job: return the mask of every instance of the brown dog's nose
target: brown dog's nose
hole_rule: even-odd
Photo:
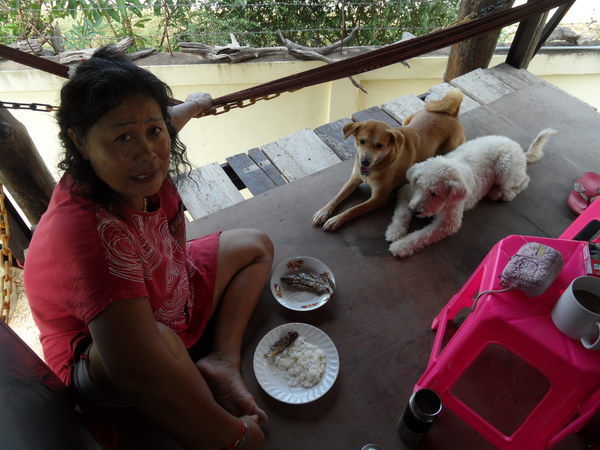
[[[365,166],[369,166],[370,164],[370,160],[367,158],[365,158],[361,160],[361,165]]]

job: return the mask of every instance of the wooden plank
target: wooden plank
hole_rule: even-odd
[[[401,97],[385,103],[381,105],[382,109],[400,123],[404,120],[404,118],[414,113],[423,109],[425,103],[421,99],[414,95],[407,95],[402,97]]]
[[[176,183],[179,192],[183,202],[193,219],[199,218],[221,210],[240,202],[245,199],[241,194],[218,163],[213,163],[193,170],[187,175],[183,175],[179,177]]]
[[[537,50],[540,39],[544,31],[544,26],[548,13],[547,11],[543,13],[529,18],[520,22],[514,37],[505,62],[517,68],[526,68],[535,54]],[[532,0],[527,0],[530,4]]]
[[[486,69],[486,72],[497,78],[509,86],[516,90],[526,87],[530,84],[540,82],[540,79],[531,74],[531,77],[526,76],[527,71],[523,72],[506,63],[502,63],[494,67]]]
[[[226,159],[230,166],[240,179],[253,195],[258,195],[277,186],[258,165],[246,154],[239,154],[231,157],[227,157]]]
[[[573,0],[568,3],[558,7],[554,12],[551,18],[546,23],[536,46],[534,54],[538,52],[543,44],[544,44],[554,30],[560,23],[569,10],[571,6],[576,2]]]
[[[600,161],[597,155],[597,143],[600,138],[600,115],[588,108],[586,104],[555,87],[545,83],[536,83],[514,92],[495,102],[461,118],[467,134],[468,139],[487,134],[505,135],[519,142],[525,150],[540,130],[550,127],[556,129],[558,133],[550,138],[544,149],[545,156],[538,162],[528,165],[527,170],[531,180],[528,188],[505,206],[526,218],[540,230],[536,235],[558,236],[575,217],[566,205],[567,196],[572,189],[574,181],[585,171],[600,172]],[[523,231],[516,234],[527,234]],[[479,205],[474,212],[479,211]]]
[[[430,88],[425,98],[425,102],[436,100],[438,100],[445,96],[447,92],[456,88],[448,83],[443,83],[438,85],[437,85]],[[460,109],[459,114],[465,113],[480,106],[480,104],[467,95],[465,93]]]
[[[515,71],[514,73],[522,77],[527,80],[531,80],[531,84],[535,83],[536,82],[546,82],[542,78],[538,77],[530,72],[526,69],[522,68],[524,69],[514,69]],[[556,88],[556,87],[550,84],[552,86]],[[508,66],[511,67],[513,66]]]
[[[273,182],[277,186],[279,186],[287,183],[279,171],[259,148],[254,148],[248,151],[249,157],[262,169]]]
[[[461,89],[465,93],[481,104],[487,104],[500,98],[515,90],[481,68],[476,70],[451,80],[450,84]]]
[[[377,120],[385,122],[394,127],[398,127],[402,124],[392,117],[379,107],[375,106],[355,113],[352,116],[352,120],[357,121]]]
[[[335,164],[342,160],[311,130],[305,129],[274,142],[262,146],[261,149],[283,176],[287,180],[291,182]]]
[[[348,123],[353,122],[348,118],[344,118],[321,126],[313,130],[323,142],[329,146],[329,147],[342,161],[354,157],[356,151],[353,143],[353,139],[344,139],[343,132],[343,127]]]

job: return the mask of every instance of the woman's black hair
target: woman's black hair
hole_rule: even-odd
[[[89,161],[83,157],[68,134],[69,128],[80,139],[85,139],[90,129],[105,113],[118,106],[126,99],[138,96],[150,98],[158,103],[171,140],[170,165],[170,174],[173,179],[181,174],[181,165],[186,166],[190,171],[191,167],[186,155],[186,147],[178,138],[176,130],[171,125],[168,112],[169,100],[172,95],[171,89],[153,74],[132,62],[123,54],[115,50],[114,46],[109,45],[98,49],[90,59],[80,64],[69,81],[62,88],[60,94],[61,99],[57,117],[60,130],[59,137],[64,148],[64,153],[58,167],[71,176],[75,183],[76,191],[83,196],[105,207],[120,202],[117,194],[96,175]]]

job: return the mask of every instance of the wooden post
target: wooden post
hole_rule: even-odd
[[[506,62],[517,69],[526,68],[536,52],[541,36],[542,36],[548,12],[542,14],[523,21],[519,25],[506,59]]]
[[[0,182],[6,187],[29,221],[33,225],[37,224],[41,216],[46,211],[55,183],[53,178],[39,154],[25,127],[6,109],[0,107]]]
[[[17,267],[17,262],[23,264],[25,260],[25,249],[29,248],[29,243],[31,239],[32,233],[20,216],[10,201],[8,197],[5,197],[5,206],[7,213],[8,223],[10,231],[9,246],[13,256],[18,262],[13,261],[13,265]]]
[[[448,62],[444,79],[447,82],[459,76],[472,71],[478,68],[487,68],[494,53],[501,30],[497,30],[459,43],[452,46],[450,56]],[[484,8],[495,6],[499,2],[496,0],[462,0],[460,6],[459,11],[458,22],[472,14],[476,15]],[[507,9],[513,6],[514,0],[512,0],[503,6],[497,8],[493,12]]]
[[[576,0],[572,0],[571,2],[561,6],[557,8],[554,14],[548,21],[545,26],[541,36],[536,47],[534,54],[538,52],[543,44],[544,44],[551,34],[561,21],[575,1]]]

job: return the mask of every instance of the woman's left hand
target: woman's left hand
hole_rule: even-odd
[[[197,109],[197,113],[193,117],[197,118],[202,116],[206,111],[210,110],[213,106],[213,100],[210,94],[202,92],[199,92],[190,94],[186,99],[186,102],[190,102],[195,103]]]
[[[185,101],[169,108],[169,112],[171,124],[177,133],[188,123],[191,118],[197,118],[202,117],[205,113],[213,108],[213,100],[209,93],[199,92],[188,95]]]

